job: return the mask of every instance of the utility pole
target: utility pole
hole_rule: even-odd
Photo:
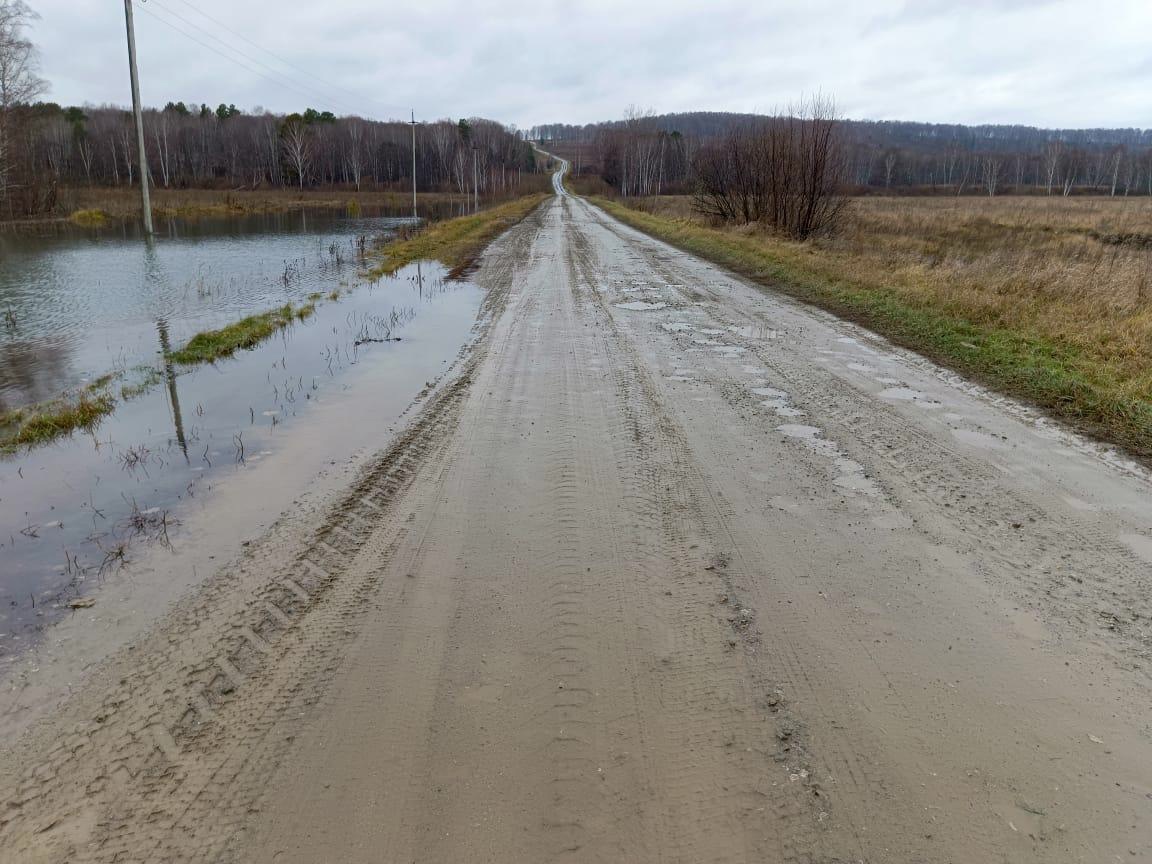
[[[478,179],[477,158],[478,148],[473,143],[472,147],[473,159],[474,200],[474,212],[478,211]]]
[[[149,189],[149,176],[145,146],[145,135],[143,125],[134,31],[132,0],[124,0],[133,108],[137,137],[142,205],[142,214],[144,233],[149,236],[153,234],[153,228]]]
[[[413,109],[411,117],[412,137],[412,215],[414,220],[418,219],[417,210],[417,194],[416,190],[417,186],[416,175],[416,126]]]

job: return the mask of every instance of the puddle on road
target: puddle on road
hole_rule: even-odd
[[[632,311],[652,311],[667,308],[669,304],[662,302],[653,302],[634,301],[613,304],[617,308]]]
[[[830,460],[837,473],[832,482],[836,486],[873,497],[881,495],[881,491],[878,485],[866,475],[864,467],[859,463],[847,457],[835,442],[823,438],[823,431],[818,427],[800,424],[784,424],[777,427],[777,431],[789,438],[797,439],[815,453]]]
[[[256,348],[210,366],[164,375],[160,384],[136,399],[122,403],[91,435],[83,433],[0,462],[0,656],[27,642],[29,634],[66,612],[69,601],[90,592],[103,576],[148,545],[180,542],[181,511],[194,499],[202,507],[214,484],[250,470],[288,441],[297,422],[313,412],[340,411],[342,423],[357,424],[357,402],[389,400],[403,405],[440,374],[472,335],[483,292],[470,282],[446,282],[443,267],[421,263],[319,306],[314,316],[289,328]],[[164,344],[163,325],[158,325],[156,346]],[[284,501],[267,504],[278,513]],[[373,342],[391,335],[401,341]]]
[[[1009,448],[1007,442],[1000,438],[983,432],[969,429],[952,429],[951,433],[954,438],[962,443],[986,450],[1005,450]]]
[[[758,396],[768,397],[759,403],[763,407],[771,410],[778,416],[784,418],[794,418],[804,416],[805,412],[792,406],[790,403],[788,394],[784,391],[770,387],[751,387],[750,392]]]
[[[764,325],[734,325],[728,327],[728,331],[738,336],[755,340],[774,340],[783,337],[783,332],[775,328]]]
[[[900,386],[886,388],[877,394],[879,398],[896,401],[913,401],[923,403],[926,405],[935,405],[939,403],[930,403],[924,393],[908,387]]]
[[[784,391],[769,387],[753,387],[749,389],[753,394],[774,399],[788,399],[788,394]]]

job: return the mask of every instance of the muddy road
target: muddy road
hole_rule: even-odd
[[[1086,862],[1152,860],[1152,755],[1149,662],[1152,651],[1152,486],[1140,469],[853,327],[771,295],[620,225],[587,204],[561,193],[490,248],[475,279],[487,291],[480,336],[367,468],[315,518],[285,518],[131,645],[77,685],[72,696],[5,746],[0,772],[0,860],[18,862],[503,862]]]

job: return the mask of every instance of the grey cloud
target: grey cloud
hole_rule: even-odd
[[[832,0],[737,2],[582,0],[525,4],[428,0],[420,4],[351,0],[305,3],[276,0],[137,0],[144,95],[151,105],[178,98],[292,110],[308,105],[375,116],[402,116],[411,104],[422,117],[482,115],[527,127],[538,122],[583,122],[619,116],[628,104],[663,110],[770,110],[816,90],[832,95],[850,116],[954,122],[1015,122],[1054,126],[1152,126],[1146,94],[1152,87],[1152,69],[1141,41],[1152,25],[1152,3],[1118,0],[1102,15],[1097,0],[873,0],[867,3]],[[121,7],[105,0],[32,0],[42,17],[32,36],[43,48],[44,74],[53,84],[52,98],[65,103],[125,103],[128,92]],[[244,70],[160,23],[164,17],[202,42],[215,43],[173,15],[198,22],[253,60],[281,69],[279,62],[196,15],[196,7],[336,87],[306,78],[299,88]]]

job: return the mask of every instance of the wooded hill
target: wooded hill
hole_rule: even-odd
[[[839,125],[849,157],[848,180],[862,191],[966,193],[1000,194],[1010,192],[1060,194],[1152,194],[1152,129],[1044,129],[1019,125],[990,125],[936,124],[905,121],[840,120]],[[677,191],[688,181],[692,156],[701,146],[721,138],[734,127],[764,121],[761,115],[718,112],[695,112],[645,116],[634,112],[624,119],[583,125],[545,124],[531,128],[527,134],[571,156],[581,171],[611,174],[622,147],[635,147],[638,140],[648,140],[660,164],[661,188]]]

